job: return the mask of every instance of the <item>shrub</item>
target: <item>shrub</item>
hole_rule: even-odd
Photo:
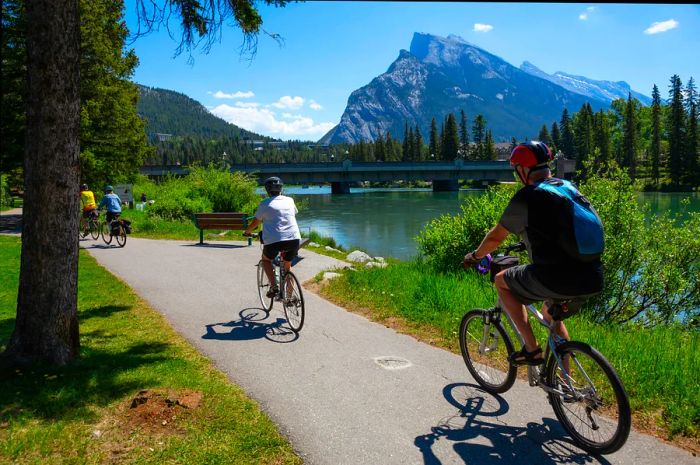
[[[4,175],[0,175],[0,206],[12,206],[12,199],[10,193],[10,189],[7,175],[2,174]]]
[[[517,186],[512,184],[504,184],[490,187],[482,196],[468,197],[461,209],[461,215],[443,215],[431,221],[426,227],[416,238],[418,249],[428,264],[437,270],[446,272],[460,269],[464,255],[478,246],[486,233],[498,222],[503,211],[511,198],[517,190]]]

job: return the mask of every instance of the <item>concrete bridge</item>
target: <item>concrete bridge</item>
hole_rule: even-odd
[[[459,189],[458,181],[462,179],[488,181],[513,181],[512,169],[507,161],[466,161],[460,159],[452,161],[397,162],[356,162],[345,160],[341,162],[265,164],[247,164],[231,166],[229,170],[245,172],[257,177],[260,183],[269,176],[279,176],[287,184],[331,183],[333,193],[349,193],[351,184],[365,181],[386,182],[402,180],[407,181],[432,181],[434,191],[455,191]],[[141,173],[150,177],[160,177],[168,174],[185,175],[189,172],[187,168],[179,166],[146,166],[141,168]]]

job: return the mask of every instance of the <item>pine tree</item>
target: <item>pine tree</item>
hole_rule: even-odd
[[[442,158],[444,160],[454,160],[458,157],[460,144],[455,114],[451,113],[448,116],[446,121],[443,139]]]
[[[546,124],[543,124],[539,132],[538,136],[538,140],[545,143],[545,144],[551,148],[552,144],[551,142],[551,138]]]
[[[651,178],[655,186],[658,186],[660,178],[661,150],[661,139],[662,135],[661,118],[662,111],[660,94],[657,86],[654,84],[652,92],[651,120],[651,135],[650,158]]]
[[[464,110],[460,110],[460,148],[462,155],[465,159],[469,157],[469,143],[468,120]]]
[[[377,137],[374,143],[374,157],[376,161],[382,161],[380,162],[386,161],[386,154],[385,150],[384,137],[381,132],[381,130],[379,130]]]
[[[568,110],[565,108],[562,113],[560,124],[561,138],[561,144],[560,148],[564,155],[568,159],[575,159],[574,134],[571,120],[568,113]]]
[[[430,157],[431,161],[435,159],[435,157],[439,157],[439,148],[438,137],[436,121],[434,117],[431,122],[430,132],[429,147]]]
[[[669,175],[674,186],[679,186],[683,176],[683,159],[685,144],[685,113],[683,105],[682,84],[679,75],[673,75],[671,78],[671,84],[669,87],[670,99],[667,124],[669,148],[668,167]]]
[[[404,157],[404,161],[416,161],[415,153],[416,155],[415,144],[415,135],[412,127],[409,128],[407,139],[408,137],[407,145],[408,151]]]
[[[489,160],[497,160],[497,153],[496,153],[494,141],[491,130],[487,130],[485,139],[484,148],[484,159]]]
[[[475,145],[474,151],[474,155],[473,159],[478,160],[486,160],[484,146],[485,139],[486,123],[485,119],[481,113],[475,117],[472,129],[472,139]]]
[[[696,185],[700,184],[700,179],[698,153],[698,94],[694,83],[694,79],[691,77],[686,85],[685,102],[688,114],[685,143],[685,160],[684,180],[689,185]]]
[[[582,171],[582,174],[585,178],[584,166],[587,159],[591,156],[593,149],[593,138],[592,109],[590,104],[584,104],[578,113],[574,115],[573,121],[574,131],[573,133],[576,162],[576,169]]]
[[[635,106],[635,102],[629,92],[624,116],[623,125],[623,140],[622,155],[623,153],[622,165],[629,168],[629,172],[631,179],[635,179],[636,175],[637,161],[637,124]]]
[[[608,118],[604,111],[601,109],[598,113],[594,115],[593,123],[594,129],[593,128],[594,136],[593,138],[594,142],[594,150],[597,154],[596,163],[604,163],[608,161],[611,155],[610,144],[610,132]]]
[[[411,138],[409,132],[408,122],[406,120],[405,125],[403,138],[402,149],[402,155],[401,159],[404,161],[408,161],[410,158],[410,142]]]
[[[561,146],[561,134],[558,123],[553,121],[552,125],[551,134],[551,138],[553,145],[552,149],[554,153],[555,152],[559,150]]]
[[[413,159],[417,161],[422,161],[426,158],[424,157],[423,140],[422,135],[420,129],[418,125],[416,125],[414,133],[414,148],[415,152],[414,153]]]

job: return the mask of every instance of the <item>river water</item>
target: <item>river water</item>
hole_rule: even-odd
[[[303,207],[297,218],[300,228],[304,231],[314,230],[325,236],[334,237],[337,243],[349,250],[358,246],[374,256],[389,256],[405,260],[417,255],[417,244],[413,239],[431,220],[444,214],[453,215],[461,212],[460,207],[466,197],[482,195],[483,190],[461,190],[457,192],[434,193],[431,189],[389,189],[353,188],[350,195],[331,195],[329,187],[311,186],[307,188],[286,187],[284,193],[295,198]],[[676,213],[700,212],[700,193],[641,193],[639,202],[651,205],[651,215],[664,211]],[[681,202],[685,197],[691,200],[687,206]]]

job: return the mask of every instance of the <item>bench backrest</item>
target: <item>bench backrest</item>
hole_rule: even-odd
[[[220,212],[218,213],[196,213],[194,216],[196,226],[201,229],[245,229],[249,223],[248,222],[248,215],[244,213],[238,213]]]

